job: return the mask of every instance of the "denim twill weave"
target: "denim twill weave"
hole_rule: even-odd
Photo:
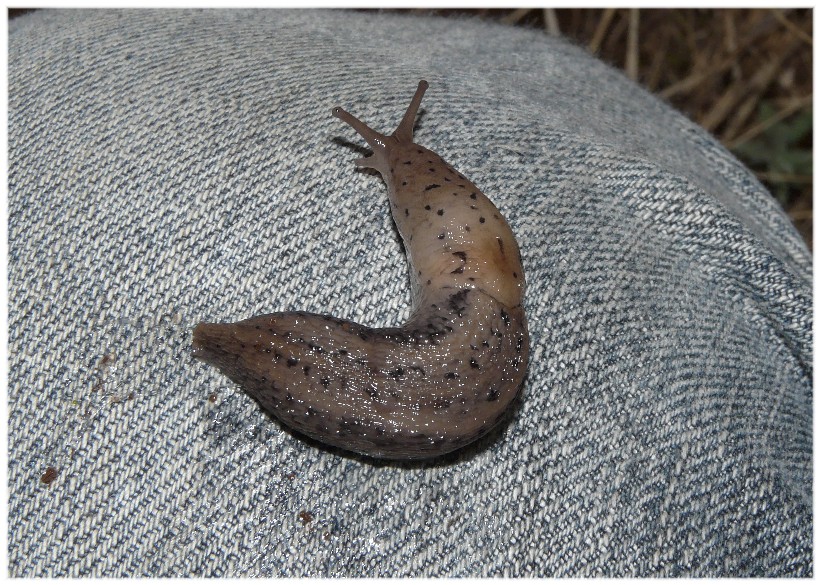
[[[812,258],[782,211],[751,174],[706,133],[618,73],[568,43],[539,33],[468,20],[314,11],[36,11],[9,24],[9,567],[12,576],[228,575],[233,576],[680,576],[812,575]],[[199,320],[237,320],[268,311],[309,310],[382,326],[400,324],[410,311],[407,269],[380,178],[353,170],[362,141],[329,113],[339,104],[381,131],[393,131],[420,78],[430,81],[415,137],[480,186],[505,214],[522,246],[533,353],[523,400],[507,428],[441,464],[377,464],[317,447],[292,436],[217,371],[190,358],[191,330]],[[50,466],[58,473],[48,486],[40,479]]]

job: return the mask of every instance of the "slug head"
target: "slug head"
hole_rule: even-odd
[[[360,158],[355,161],[356,165],[377,170],[386,179],[389,173],[389,157],[391,152],[400,147],[406,147],[413,144],[413,127],[420,104],[424,94],[429,85],[425,80],[421,80],[400,124],[392,134],[387,136],[376,131],[341,107],[336,107],[332,110],[332,114],[348,124],[361,135],[373,150],[373,154],[367,157]]]

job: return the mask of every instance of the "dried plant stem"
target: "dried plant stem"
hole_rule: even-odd
[[[545,23],[548,34],[555,36],[559,36],[561,34],[556,12],[554,8],[545,8],[543,10]]]
[[[707,112],[699,122],[703,127],[712,132],[727,118],[740,100],[749,98],[753,95],[760,95],[776,77],[784,60],[789,56],[799,41],[793,40],[788,47],[768,62],[762,65],[746,85],[733,85],[718,99],[711,111]]]
[[[738,51],[737,36],[737,30],[734,19],[731,12],[727,11],[724,14],[725,31],[726,33],[725,42],[728,54],[734,54]],[[741,65],[735,61],[731,66],[732,77],[736,80],[742,77]]]
[[[807,33],[796,25],[790,20],[787,17],[782,10],[774,9],[772,11],[775,17],[782,24],[791,32],[810,46],[813,46],[813,40]]]
[[[588,49],[592,54],[597,53],[606,34],[608,27],[616,13],[616,9],[612,8],[605,9],[592,38],[588,45]]]
[[[813,209],[804,209],[802,210],[793,210],[788,212],[789,217],[794,221],[804,221],[813,219]]]
[[[751,140],[771,127],[795,113],[812,104],[813,95],[811,94],[795,100],[790,104],[785,107],[769,118],[754,125],[741,135],[730,142],[726,143],[727,148],[732,149]]]
[[[683,79],[668,86],[659,93],[662,98],[669,99],[676,95],[689,92],[709,78],[723,72],[729,68],[737,66],[740,55],[751,45],[770,32],[771,27],[765,23],[742,37],[736,48],[713,66],[703,69],[695,67],[690,75]]]
[[[639,35],[639,9],[629,9],[629,24],[627,32],[627,49],[625,63],[625,70],[628,77],[634,81],[637,81],[639,72],[639,57],[638,53]]]
[[[784,182],[798,184],[811,184],[814,178],[810,175],[802,175],[783,173],[761,171],[756,173],[756,176],[762,180],[772,182]]]

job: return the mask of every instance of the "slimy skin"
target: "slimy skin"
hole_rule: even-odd
[[[367,142],[374,152],[355,163],[379,171],[387,185],[391,210],[410,262],[413,306],[409,321],[399,328],[373,328],[328,316],[299,312],[267,314],[235,323],[200,323],[193,332],[193,355],[217,367],[260,403],[263,409],[286,425],[321,442],[373,457],[392,459],[422,459],[449,453],[483,436],[501,420],[522,386],[528,362],[529,340],[523,305],[525,281],[517,242],[501,213],[478,188],[433,152],[413,142],[413,125],[427,82],[422,80],[398,128],[389,136],[378,133],[338,106],[332,114],[352,126]]]

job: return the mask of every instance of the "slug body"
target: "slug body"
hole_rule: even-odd
[[[387,184],[391,210],[410,262],[413,309],[408,322],[400,328],[372,328],[332,317],[301,312],[267,314],[231,324],[200,323],[193,332],[194,356],[214,365],[243,387],[265,410],[286,425],[324,443],[379,458],[417,459],[442,455],[478,439],[499,422],[522,386],[528,362],[529,338],[522,304],[525,284],[518,245],[504,217],[479,189],[432,151],[413,143],[413,123],[428,82],[422,80],[397,130],[388,136],[378,133],[338,106],[332,113],[355,129],[369,144],[374,154],[356,161],[357,165],[378,170]]]

